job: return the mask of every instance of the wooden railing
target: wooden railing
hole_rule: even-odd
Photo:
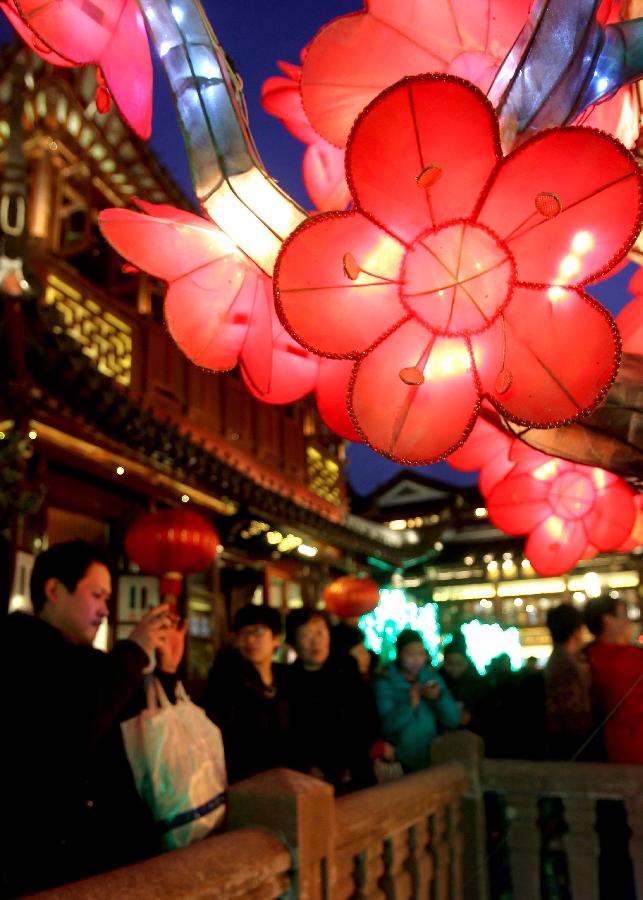
[[[191,846],[144,862],[37,895],[52,900],[103,900],[107,898],[135,900],[271,900],[282,897],[310,900],[358,900],[429,898],[433,900],[464,900],[460,824],[460,800],[467,787],[467,774],[461,765],[447,764],[336,800],[331,787],[315,779],[284,769],[269,771],[231,787],[229,794],[228,831]]]
[[[487,900],[500,894],[499,889],[489,892],[489,875],[504,860],[508,865],[511,895],[504,889],[503,897],[513,896],[514,900],[538,900],[547,893],[542,884],[553,828],[556,853],[563,857],[567,894],[574,900],[643,900],[643,766],[590,763],[484,759],[481,739],[465,730],[444,735],[433,744],[432,755],[435,761],[458,760],[467,767],[470,777],[470,787],[463,801],[463,828],[465,843],[465,875],[464,896],[469,900]],[[600,888],[599,858],[608,859],[614,852],[619,861],[613,864],[610,887]],[[492,812],[493,822],[485,821]]]

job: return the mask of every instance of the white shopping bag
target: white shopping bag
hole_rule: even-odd
[[[177,684],[175,705],[170,702],[160,682],[152,676],[146,679],[147,709],[121,725],[125,747],[139,793],[150,808],[161,833],[164,849],[170,849],[185,846],[210,834],[225,816],[225,792],[227,784],[223,744],[220,731],[207,717],[202,709],[191,702],[181,683]]]

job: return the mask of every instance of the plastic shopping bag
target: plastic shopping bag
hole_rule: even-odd
[[[170,702],[160,682],[152,676],[146,679],[147,709],[121,725],[125,747],[139,793],[151,810],[161,833],[164,849],[170,849],[185,846],[210,834],[223,819],[225,812],[225,792],[227,784],[223,744],[220,731],[207,717],[202,709],[191,702],[181,683],[177,684],[175,705]]]

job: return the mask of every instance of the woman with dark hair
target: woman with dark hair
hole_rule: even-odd
[[[363,726],[363,701],[364,687],[353,657],[330,657],[331,631],[328,617],[324,612],[307,608],[291,611],[286,622],[287,642],[297,651],[297,659],[290,668],[290,765],[297,770],[322,778],[334,786],[337,793],[345,793],[374,783],[371,763],[368,753],[371,737]]]
[[[413,772],[427,767],[430,763],[430,746],[438,731],[438,722],[446,729],[458,728],[461,718],[460,709],[453,699],[440,675],[429,666],[429,657],[420,632],[408,629],[401,632],[397,637],[395,663],[389,666],[375,684],[376,698],[385,738],[394,745],[396,758],[406,772]]]

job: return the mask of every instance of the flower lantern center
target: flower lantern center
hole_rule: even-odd
[[[511,296],[515,274],[513,257],[505,244],[490,230],[478,224],[458,221],[424,233],[413,244],[408,251],[403,264],[400,296],[404,305],[428,327],[438,333],[455,336],[485,331],[499,315]]]
[[[569,521],[583,518],[593,507],[596,495],[595,487],[590,477],[578,472],[565,472],[560,475],[553,484],[549,495],[553,510],[559,517]]]

